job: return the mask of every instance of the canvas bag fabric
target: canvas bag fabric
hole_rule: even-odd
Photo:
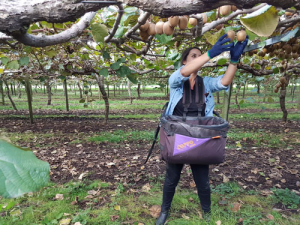
[[[195,84],[196,90],[196,96],[195,101],[198,107],[198,117],[192,117],[186,116],[187,109],[191,101],[191,90],[188,85],[184,85],[183,101],[184,109],[184,113],[183,117],[171,115],[164,115],[164,112],[160,119],[160,153],[161,159],[169,163],[192,164],[218,164],[224,162],[225,158],[225,149],[227,133],[229,126],[228,122],[220,117],[201,117],[204,101],[204,87],[202,78],[198,76]]]

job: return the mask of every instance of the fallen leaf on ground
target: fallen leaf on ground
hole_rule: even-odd
[[[232,203],[232,207],[229,209],[234,212],[238,212],[240,210],[241,206],[241,204],[237,202],[233,202],[235,203]]]
[[[155,218],[158,218],[160,214],[161,208],[159,205],[154,205],[148,210],[150,211],[150,215]]]
[[[189,220],[191,218],[189,217],[184,214],[182,214],[182,218],[187,219],[185,220]]]
[[[142,191],[146,192],[150,191],[151,188],[149,183],[145,184],[142,188]]]
[[[69,225],[71,221],[71,219],[69,218],[65,218],[67,219],[63,219],[59,221],[59,225]]]
[[[55,199],[58,200],[63,200],[64,198],[63,194],[56,194]]]
[[[216,222],[217,225],[221,225],[221,221],[220,220]]]
[[[273,220],[274,220],[274,216],[270,214],[268,214],[267,217],[268,219]]]
[[[120,211],[120,205],[116,205],[115,204],[114,209]]]
[[[112,222],[113,221],[114,221],[118,219],[120,217],[117,215],[111,215],[110,217]]]

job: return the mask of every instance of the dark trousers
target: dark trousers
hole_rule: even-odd
[[[201,204],[202,210],[206,213],[210,212],[211,202],[210,190],[209,179],[209,165],[202,165],[190,164],[194,180],[196,184],[199,199]],[[183,168],[183,164],[173,164],[167,163],[166,174],[165,180],[163,188],[163,202],[161,208],[161,212],[170,210],[172,200],[175,193],[175,189],[179,181],[182,168]]]

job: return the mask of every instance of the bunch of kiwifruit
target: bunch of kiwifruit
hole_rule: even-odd
[[[238,32],[236,36],[237,37],[237,41],[240,41],[241,42],[245,40],[247,35],[245,31],[246,30],[242,30],[238,31]],[[231,30],[230,29],[227,33],[227,38],[230,38],[231,43],[235,38],[235,31]]]
[[[150,35],[161,34],[171,35],[174,33],[174,29],[178,26],[180,30],[183,30],[187,28],[188,24],[188,23],[192,26],[198,25],[197,24],[197,19],[195,18],[190,18],[186,15],[182,16],[172,16],[167,19],[163,19],[155,24],[156,23],[152,23],[147,20],[144,24],[140,26],[139,31],[140,36],[143,41],[146,41]],[[202,15],[203,24],[207,23],[207,18],[206,13],[200,15]]]
[[[288,84],[288,79],[287,81],[286,77],[282,76],[282,78],[281,76],[279,81],[275,86],[274,91],[276,94],[279,90],[279,88],[283,88],[287,86]]]
[[[248,55],[250,56],[254,56],[252,55],[256,54],[261,57],[265,57],[266,55],[270,57],[274,57],[275,56],[282,60],[285,59],[289,60],[290,59],[298,59],[300,52],[300,46],[297,42],[297,39],[295,38],[291,38],[287,43],[283,42],[281,42],[274,44],[270,46],[266,46],[266,47],[259,51],[255,50],[249,52]]]

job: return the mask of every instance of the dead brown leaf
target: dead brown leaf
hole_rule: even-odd
[[[154,205],[148,210],[150,211],[150,215],[155,218],[158,218],[160,214],[161,208],[159,205]]]
[[[274,216],[270,214],[268,214],[267,217],[268,219],[273,220],[274,220]]]

